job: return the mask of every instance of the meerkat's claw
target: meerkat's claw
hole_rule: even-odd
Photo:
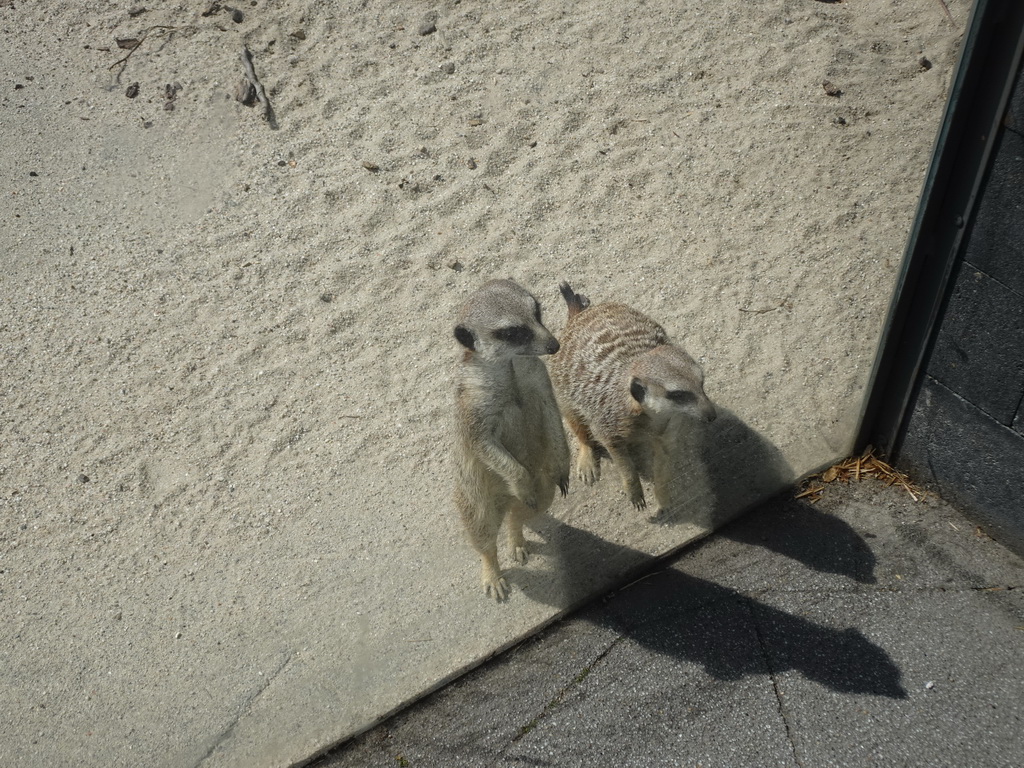
[[[569,476],[564,477],[559,479],[558,486],[563,497],[567,496],[569,488]]]
[[[514,561],[520,564],[526,564],[529,558],[529,554],[524,541],[522,545],[513,545],[511,554]]]
[[[634,508],[639,511],[646,509],[647,505],[646,499],[641,488],[638,493],[630,493],[630,500]]]

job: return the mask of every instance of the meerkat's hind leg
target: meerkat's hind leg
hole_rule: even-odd
[[[613,461],[618,467],[622,477],[624,489],[633,507],[638,510],[646,509],[647,504],[637,468],[632,458],[629,454],[628,448],[622,447],[616,449],[608,448]]]
[[[652,460],[652,478],[654,485],[655,497],[658,507],[652,519],[657,522],[666,522],[678,516],[681,512],[682,505],[673,466],[674,451],[662,441],[654,445]]]
[[[523,519],[514,513],[509,515],[508,522],[508,533],[510,553],[515,563],[524,564],[529,560],[529,554],[527,542],[523,530]]]
[[[571,455],[564,435],[561,414],[555,411],[552,428],[555,433],[552,439],[554,443],[553,472],[558,489],[562,497],[567,496],[569,491]]]
[[[480,553],[482,569],[481,574],[482,585],[487,596],[493,595],[498,602],[506,599],[509,590],[507,581],[502,577],[497,557],[497,549],[495,545],[486,551]]]
[[[592,437],[588,428],[577,415],[569,413],[564,416],[566,421],[577,441],[576,475],[586,485],[591,486],[600,479],[600,458],[595,450]]]
[[[600,479],[601,473],[599,458],[591,445],[587,443],[579,443],[579,450],[576,465],[576,472],[579,479],[586,485],[593,485]]]
[[[500,526],[505,514],[500,508],[486,506],[482,508],[471,504],[461,490],[456,494],[456,501],[469,541],[481,558],[481,580],[486,595],[493,595],[499,601],[504,600],[508,592],[507,581],[502,577],[497,555],[497,539]]]
[[[538,494],[540,506],[535,510],[513,501],[506,517],[510,553],[514,561],[520,564],[525,564],[529,558],[528,544],[524,534],[524,523],[542,513],[547,511],[553,501],[554,493],[554,482],[549,487],[545,486]]]

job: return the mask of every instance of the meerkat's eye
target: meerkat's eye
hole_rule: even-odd
[[[533,338],[533,332],[527,326],[513,326],[506,328],[502,328],[493,332],[493,336],[497,339],[517,346],[521,346],[529,343]]]
[[[666,397],[676,403],[683,404],[694,402],[696,398],[694,394],[690,392],[682,390],[677,390],[675,391],[670,391],[666,393]]]

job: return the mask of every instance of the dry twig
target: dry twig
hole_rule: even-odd
[[[945,14],[950,22],[955,28],[956,24],[948,7],[945,0],[937,0],[940,4],[944,10]]]
[[[118,40],[118,46],[123,49],[128,47],[127,43],[135,43],[130,46],[128,54],[112,64],[109,68],[111,70],[118,65],[122,65],[118,77],[122,74],[127,65],[128,60],[141,46],[152,31],[160,30],[175,31],[177,27],[162,25],[156,25],[150,27],[143,32],[139,38],[132,40]]]
[[[267,97],[263,86],[256,75],[252,60],[252,55],[247,46],[243,46],[241,58],[246,73],[246,77],[255,89],[257,98],[263,107],[264,111],[264,119],[270,124],[272,128],[276,129],[277,125],[273,110]]]
[[[740,306],[739,311],[752,314],[762,314],[774,311],[783,308],[788,309],[792,309],[792,303],[787,299],[783,299],[776,305],[771,307],[759,309],[744,308]]]

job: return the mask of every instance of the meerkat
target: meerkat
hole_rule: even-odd
[[[458,370],[455,402],[457,482],[455,492],[456,505],[472,545],[481,557],[484,593],[504,601],[508,588],[497,559],[497,534],[506,516],[511,554],[515,562],[526,563],[527,545],[523,532],[524,521],[550,508],[556,487],[566,496],[569,482],[570,452],[548,371],[538,356],[555,354],[560,344],[542,323],[540,305],[534,296],[510,279],[487,282],[472,295],[459,313],[453,336],[465,350]]]
[[[563,416],[578,444],[576,475],[589,486],[600,478],[600,453],[603,449],[620,470],[626,495],[637,510],[647,507],[637,465],[649,465],[658,502],[663,509],[675,502],[668,497],[672,476],[674,435],[687,427],[685,420],[694,418],[708,422],[715,420],[717,412],[703,390],[704,377],[701,367],[681,348],[671,343],[663,327],[640,312],[622,303],[604,303],[591,307],[590,301],[563,282],[559,287],[568,307],[568,323],[562,335],[560,351],[551,358],[550,373]]]

